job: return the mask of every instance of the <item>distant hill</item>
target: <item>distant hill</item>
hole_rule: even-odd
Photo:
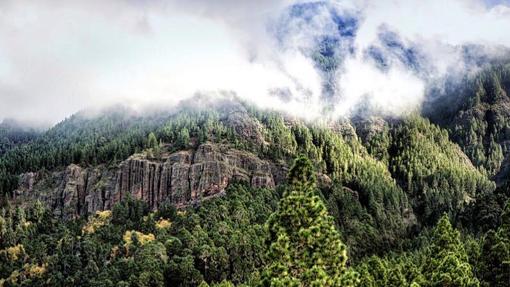
[[[17,146],[23,144],[28,143],[35,139],[42,131],[39,129],[28,127],[15,120],[11,119],[4,119],[0,124],[0,155]]]

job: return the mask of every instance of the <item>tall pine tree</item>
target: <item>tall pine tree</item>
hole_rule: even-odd
[[[490,286],[510,286],[510,200],[506,204],[504,211],[501,217],[501,225],[497,232],[491,230],[486,235],[482,246],[480,268],[480,276],[483,281]]]
[[[310,161],[305,157],[298,157],[289,173],[289,187],[280,202],[278,210],[270,216],[266,224],[269,234],[270,246],[269,257],[271,261],[262,274],[262,286],[354,286],[357,281],[357,274],[347,269],[346,263],[347,259],[347,253],[345,245],[341,242],[339,233],[335,228],[332,217],[328,213],[325,205],[316,193],[316,182],[314,169]]]
[[[469,262],[467,254],[461,241],[459,231],[453,228],[447,216],[443,215],[436,226],[433,231],[430,249],[428,255],[428,259],[423,268],[423,274],[428,280],[427,286],[459,286],[457,287],[479,286],[479,280],[473,275],[472,267]]]

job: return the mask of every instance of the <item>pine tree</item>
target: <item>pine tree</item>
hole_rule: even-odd
[[[153,132],[151,132],[148,136],[147,144],[147,148],[150,149],[151,155],[159,156],[159,143],[157,138]]]
[[[428,280],[427,286],[457,286],[461,287],[468,286],[479,286],[479,282],[472,272],[472,267],[469,263],[468,256],[460,239],[460,235],[459,231],[453,228],[447,216],[443,215],[434,229],[432,236],[432,241],[427,262],[423,268],[424,270],[423,274]]]
[[[262,286],[354,286],[357,281],[357,274],[346,268],[347,254],[345,245],[341,242],[339,233],[335,228],[332,217],[328,213],[325,205],[316,193],[315,186],[315,178],[312,164],[306,157],[299,157],[295,162],[289,173],[289,187],[281,201],[278,210],[270,216],[266,224],[269,234],[270,246],[269,257],[271,261],[262,276]]]
[[[179,131],[176,143],[176,146],[179,148],[187,148],[189,144],[190,140],[190,134],[188,129],[186,128],[184,128]]]
[[[497,232],[491,230],[486,235],[482,246],[481,257],[482,261],[480,264],[480,276],[485,282],[491,286],[509,286],[510,282],[510,200],[506,204],[503,214],[501,216],[501,225]]]

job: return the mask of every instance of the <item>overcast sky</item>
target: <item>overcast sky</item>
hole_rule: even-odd
[[[273,107],[281,105],[281,100],[268,93],[276,88],[289,90],[295,97],[283,107],[291,112],[308,117],[321,115],[321,76],[309,57],[301,49],[319,29],[326,29],[328,20],[321,16],[309,32],[301,26],[288,46],[280,46],[271,32],[271,24],[284,15],[287,7],[297,1],[277,0],[240,1],[230,0],[145,1],[141,0],[108,1],[98,0],[69,1],[45,0],[0,0],[0,118],[14,118],[27,121],[55,123],[84,108],[103,106],[120,102],[135,107],[158,103],[172,104],[197,92],[214,94],[223,91],[230,91],[259,105]],[[360,53],[355,53],[348,58],[337,80],[344,96],[337,112],[341,115],[362,96],[374,97],[376,104],[388,105],[392,111],[419,104],[424,90],[424,80],[399,66],[382,73],[363,61],[361,51],[374,42],[381,25],[389,26],[407,41],[418,43],[435,56],[430,57],[441,73],[441,65],[450,65],[455,60],[454,49],[444,48],[469,43],[490,47],[510,46],[510,3],[500,0],[428,0],[377,0],[371,1],[328,1],[361,17],[355,44]]]

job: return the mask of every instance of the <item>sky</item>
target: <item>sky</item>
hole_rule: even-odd
[[[27,122],[53,124],[80,110],[121,103],[137,109],[152,105],[173,105],[198,93],[219,97],[228,92],[260,106],[279,109],[310,119],[322,117],[326,109],[332,117],[348,116],[365,104],[384,113],[398,115],[420,107],[428,84],[450,73],[463,73],[477,68],[466,58],[464,46],[475,46],[485,55],[496,55],[510,45],[510,2],[500,0],[373,0],[319,1],[263,0],[255,1],[221,0],[216,1],[200,0],[114,0],[110,1],[0,0],[0,119],[12,118]],[[326,67],[318,62],[317,55],[333,58],[335,65]]]

